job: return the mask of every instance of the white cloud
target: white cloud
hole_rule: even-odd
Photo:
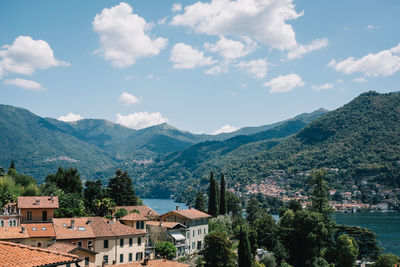
[[[53,51],[48,43],[43,40],[35,40],[28,36],[19,36],[14,41],[12,45],[2,45],[0,52],[0,75],[8,73],[14,73],[28,75],[32,74],[39,69],[46,69],[58,66],[69,66],[69,63],[55,59]]]
[[[14,78],[16,79],[8,79],[4,80],[4,84],[8,85],[12,85],[18,87],[29,90],[38,91],[44,90],[44,89],[41,84],[38,83],[34,81],[30,80],[23,79],[19,78]]]
[[[192,28],[198,33],[203,33],[211,35],[218,35],[242,37],[247,36],[273,48],[284,50],[295,48],[297,44],[294,31],[292,26],[286,22],[297,18],[303,15],[303,12],[297,13],[292,0],[238,0],[234,1],[228,0],[213,0],[210,2],[203,2],[199,1],[191,5],[186,6],[183,14],[179,14],[173,17],[171,24],[177,26],[187,26]]]
[[[400,70],[400,43],[397,46],[390,49],[381,51],[375,54],[369,54],[359,59],[353,58],[355,57],[350,57],[342,61],[338,62],[334,59],[329,62],[328,66],[334,68],[337,72],[341,72],[345,74],[352,74],[358,72],[364,73],[367,76],[371,76],[375,77],[382,76],[388,76],[392,75]]]
[[[209,69],[204,71],[204,73],[208,75],[212,75],[216,76],[222,73],[226,73],[228,71],[225,67],[221,65],[216,65],[218,66],[213,66],[213,67]]]
[[[217,135],[223,133],[228,133],[233,132],[239,129],[237,128],[229,125],[225,125],[223,126],[219,129],[213,132],[212,135]]]
[[[325,39],[317,39],[311,42],[311,44],[307,45],[302,45],[298,44],[294,49],[290,50],[287,56],[287,59],[290,60],[297,59],[302,57],[306,54],[312,51],[320,49],[325,47],[328,45],[328,41],[327,38],[323,38]]]
[[[247,44],[243,44],[242,42],[228,39],[223,36],[220,36],[220,40],[214,44],[206,43],[204,44],[204,48],[209,51],[211,52],[218,53],[225,59],[235,59],[246,56],[248,54],[254,50],[257,46],[256,42],[255,42],[249,38],[245,38],[244,40]]]
[[[332,89],[334,85],[331,83],[325,83],[321,85],[312,85],[312,89],[318,91],[327,90]]]
[[[142,57],[159,55],[160,51],[166,47],[167,43],[167,39],[159,37],[153,40],[147,33],[151,28],[153,24],[145,22],[145,19],[133,13],[133,8],[127,3],[121,2],[120,4],[110,8],[103,9],[101,13],[96,15],[92,23],[94,31],[100,35],[100,48],[96,52],[101,54],[106,60],[111,62],[112,66],[117,67],[126,67],[134,64],[137,58]]]
[[[167,21],[167,17],[163,17],[165,18],[162,18],[157,21],[157,25],[164,25]]]
[[[369,25],[366,27],[368,30],[379,29],[379,27],[374,25]]]
[[[268,67],[268,62],[264,59],[258,59],[245,62],[247,61],[242,61],[236,65],[240,70],[244,70],[245,71],[250,75],[258,79],[264,78],[266,75]]]
[[[134,104],[140,103],[140,98],[138,98],[135,96],[126,92],[124,92],[119,96],[118,101],[123,103],[127,106]]]
[[[158,125],[164,123],[168,121],[167,118],[163,117],[159,112],[152,113],[146,112],[137,112],[135,113],[129,114],[125,116],[118,113],[116,116],[117,118],[117,123],[130,128],[137,129],[141,129],[149,127],[154,125]]]
[[[79,114],[75,114],[70,112],[71,113],[69,113],[65,116],[60,116],[58,119],[58,120],[66,122],[72,122],[77,121],[85,118]]]
[[[288,74],[290,75],[283,76],[281,75],[275,78],[274,78],[267,82],[262,85],[265,87],[270,87],[270,93],[281,93],[288,92],[292,90],[296,87],[303,87],[305,84],[301,78],[301,77],[296,74]]]
[[[182,6],[181,3],[174,3],[172,6],[171,10],[174,12],[178,12],[182,10]]]
[[[359,83],[365,83],[366,82],[366,78],[364,77],[360,77],[358,78],[354,78],[353,81]]]
[[[211,57],[205,57],[203,52],[183,43],[176,43],[171,51],[170,57],[170,61],[174,63],[173,68],[178,69],[192,69],[196,67],[203,66],[207,66],[216,63]]]

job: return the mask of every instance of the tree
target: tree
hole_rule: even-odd
[[[206,211],[206,207],[205,200],[203,195],[200,190],[197,194],[195,202],[195,209],[205,212]]]
[[[300,202],[297,200],[292,199],[292,200],[289,201],[288,208],[292,210],[294,211],[292,212],[295,212],[299,210],[302,210],[302,206]]]
[[[251,253],[250,243],[249,240],[248,236],[248,232],[241,227],[240,232],[240,237],[238,251],[238,261],[239,267],[251,267],[253,262],[253,257]]]
[[[80,174],[79,174],[77,169],[74,168],[64,169],[61,167],[59,167],[56,174],[51,174],[46,177],[45,180],[46,183],[52,183],[56,185],[56,186],[66,193],[73,193],[82,194],[82,190],[83,188],[82,183],[80,179]]]
[[[261,258],[260,262],[261,261],[266,267],[276,267],[277,265],[276,260],[273,253],[269,253],[265,255]]]
[[[118,209],[114,214],[114,216],[118,219],[123,217],[127,215],[128,215],[128,211],[126,209],[122,208],[123,209]]]
[[[221,174],[220,187],[220,191],[219,208],[219,214],[223,215],[227,214],[227,206],[226,193],[226,188],[224,174]]]
[[[139,202],[139,200],[135,193],[132,182],[132,180],[127,172],[127,171],[122,172],[121,170],[117,170],[115,176],[115,177],[109,179],[108,188],[108,196],[113,199],[117,206],[128,206],[137,205]]]
[[[214,231],[209,233],[205,238],[205,248],[200,252],[203,256],[205,263],[205,267],[233,267],[236,265],[234,260],[235,256],[232,250],[232,244],[228,236],[225,232]]]
[[[164,242],[160,242],[156,243],[156,253],[162,257],[163,258],[165,257],[170,260],[176,255],[177,248],[174,245],[174,244],[168,241],[162,241]]]
[[[103,199],[105,196],[105,191],[102,185],[102,183],[100,179],[99,179],[95,181],[86,181],[84,190],[84,194],[85,206],[88,211],[93,214],[95,214],[98,212],[96,211],[97,207],[95,205],[94,201]]]
[[[8,175],[12,175],[14,170],[15,172],[16,170],[14,160],[12,160],[8,169]]]
[[[231,219],[229,215],[220,215],[216,217],[209,220],[209,232],[217,231],[221,232],[225,232],[229,235],[233,234],[232,233],[232,223]]]
[[[326,219],[333,213],[333,208],[329,205],[328,192],[328,184],[324,179],[326,174],[326,170],[314,170],[311,175],[310,183],[313,187],[313,191],[311,195],[311,205],[310,210],[316,212],[322,213]]]
[[[4,170],[1,166],[0,168],[0,176],[3,176],[4,174]]]
[[[55,216],[59,218],[78,217],[86,216],[84,204],[84,202],[81,194],[73,193],[65,193],[64,191],[60,191],[58,195],[59,203],[59,207],[60,208],[55,211]]]
[[[95,199],[94,202],[94,204],[96,211],[95,215],[98,216],[104,217],[111,218],[116,206],[115,202],[110,198],[106,197],[106,198],[99,199]]]
[[[336,263],[335,261],[336,266],[347,267],[353,267],[358,255],[358,247],[356,241],[351,237],[345,234],[339,236],[336,242],[335,247]]]
[[[270,214],[266,213],[262,213],[262,215],[254,221],[253,226],[253,228],[256,233],[257,246],[259,247],[263,247],[267,248],[268,251],[272,251],[274,247],[275,242],[275,238],[276,224],[275,220]]]
[[[226,191],[227,207],[227,212],[229,213],[231,212],[233,216],[235,216],[241,213],[242,208],[241,207],[241,201],[234,193],[230,191]]]
[[[379,256],[377,261],[371,266],[374,267],[394,267],[396,263],[397,264],[400,264],[400,259],[398,256],[391,254],[383,254]]]
[[[250,225],[253,225],[254,221],[258,218],[259,218],[260,212],[260,203],[256,197],[253,197],[249,202],[247,208],[246,207],[247,215],[246,220],[248,221]]]
[[[330,266],[328,262],[323,258],[321,257],[317,257],[314,261],[312,267],[328,267]]]
[[[218,214],[217,192],[217,187],[216,182],[213,176],[213,172],[211,172],[210,177],[209,199],[208,214],[209,214],[214,217],[216,217]]]

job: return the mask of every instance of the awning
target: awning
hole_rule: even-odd
[[[171,233],[170,235],[177,241],[185,240],[185,236],[179,233]]]

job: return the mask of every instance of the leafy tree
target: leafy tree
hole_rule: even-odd
[[[371,266],[374,267],[394,267],[396,263],[397,264],[400,264],[400,259],[398,256],[391,254],[383,254],[379,256],[377,261]]]
[[[8,169],[8,175],[12,175],[14,171],[16,171],[14,160],[12,160]]]
[[[231,248],[232,248],[232,244],[228,236],[225,232],[214,231],[209,233],[205,238],[205,248],[201,252],[205,262],[205,267],[233,267],[236,265],[235,261],[235,257],[233,252]]]
[[[61,190],[58,195],[59,203],[59,207],[60,208],[55,211],[55,217],[61,218],[68,217],[79,217],[86,216],[83,198],[82,198],[81,194],[75,193],[65,193],[65,192]]]
[[[96,199],[94,200],[94,204],[96,211],[96,216],[106,217],[111,218],[112,215],[115,209],[116,204],[115,203],[113,200],[113,199],[106,197],[107,198],[100,199]]]
[[[335,247],[336,262],[335,262],[337,266],[346,267],[353,267],[358,255],[358,247],[356,241],[351,237],[345,234],[338,236]]]
[[[35,184],[30,184],[26,187],[25,187],[22,195],[25,196],[35,196],[39,195],[39,189],[37,185]]]
[[[93,214],[97,214],[97,208],[95,204],[95,200],[100,200],[104,198],[106,193],[105,192],[104,188],[103,188],[101,180],[97,179],[99,180],[93,181],[86,181],[84,191],[84,196],[85,206],[88,211]]]
[[[299,211],[297,210],[302,210],[302,206],[300,202],[297,200],[292,199],[292,200],[289,201],[288,208],[292,210],[294,212]]]
[[[238,261],[239,267],[251,267],[253,262],[253,257],[251,251],[250,244],[248,236],[248,232],[241,227],[239,244],[238,251]]]
[[[317,257],[314,261],[312,265],[312,267],[328,267],[330,266],[328,262],[323,258],[321,257]]]
[[[79,174],[77,169],[74,168],[64,169],[61,167],[59,167],[56,174],[51,174],[46,177],[45,180],[46,183],[53,183],[63,191],[66,193],[77,194],[82,194],[82,190],[83,188],[82,183],[80,179],[80,174]]]
[[[119,209],[115,212],[114,216],[118,219],[123,217],[129,214],[127,210],[122,208],[123,209]]]
[[[266,213],[262,213],[262,215],[254,221],[253,226],[253,228],[256,233],[257,243],[258,247],[265,247],[268,251],[272,251],[274,247],[275,243],[275,240],[276,224],[275,220],[270,214]]]
[[[324,179],[326,175],[326,171],[324,170],[314,170],[311,175],[310,184],[314,187],[311,196],[311,204],[312,202],[310,209],[311,211],[318,212],[322,214],[326,217],[330,216],[333,212],[333,208],[329,205],[328,192],[328,185],[326,181]]]
[[[215,217],[218,215],[218,211],[217,192],[217,185],[215,180],[213,176],[213,172],[211,172],[210,177],[209,199],[208,214],[209,214],[214,217]]]
[[[261,261],[266,267],[276,267],[277,265],[276,260],[273,254],[274,253],[269,253],[265,255],[261,258],[260,262]]]
[[[256,197],[253,197],[249,202],[247,208],[246,207],[247,215],[246,220],[248,221],[250,225],[253,225],[254,221],[260,216],[260,203]]]
[[[195,202],[195,209],[205,212],[206,212],[206,207],[205,200],[203,195],[200,190],[197,194]]]
[[[3,176],[4,174],[4,170],[1,166],[0,168],[0,176]]]
[[[217,231],[221,232],[225,232],[230,236],[232,233],[232,223],[231,219],[229,215],[220,215],[216,217],[209,220],[209,232]]]
[[[132,180],[127,172],[127,171],[122,172],[121,170],[117,170],[115,176],[115,177],[109,179],[108,188],[108,196],[115,202],[117,206],[126,206],[137,205],[139,202],[138,196],[137,198],[133,187]]]
[[[177,248],[174,245],[174,244],[168,241],[162,241],[164,242],[160,242],[156,243],[156,253],[162,257],[164,258],[165,257],[170,260],[176,255]]]
[[[242,209],[241,206],[241,201],[234,193],[230,191],[226,191],[227,207],[227,212],[229,213],[231,212],[233,216],[235,216],[240,214]]]
[[[224,174],[221,174],[220,186],[220,190],[219,207],[219,214],[223,215],[227,214],[227,204],[226,193],[226,188]]]

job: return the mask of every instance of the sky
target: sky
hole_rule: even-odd
[[[0,103],[25,108],[40,116],[72,121],[84,118],[106,119],[134,129],[139,129],[166,122],[180,129],[196,133],[214,134],[233,131],[242,127],[263,125],[279,121],[321,108],[333,110],[342,106],[364,92],[372,90],[383,93],[398,91],[400,81],[400,2],[396,0],[245,0],[175,1],[134,0],[118,1],[86,0],[33,1],[3,0],[0,4]]]

